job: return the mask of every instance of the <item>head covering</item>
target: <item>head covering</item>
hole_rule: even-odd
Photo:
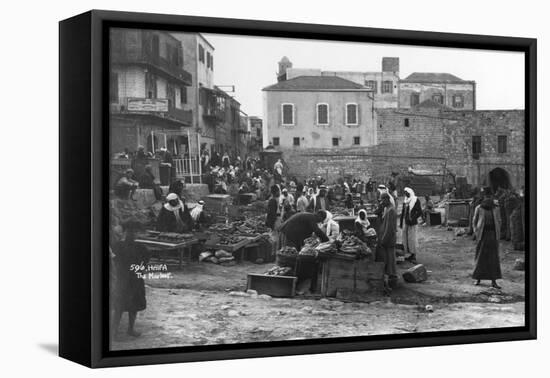
[[[369,226],[370,226],[370,222],[368,220],[367,214],[366,210],[362,209],[359,210],[356,220],[354,222],[360,224],[362,228],[364,233],[366,233]],[[364,213],[365,218],[364,220],[360,218],[360,214],[363,213]]]
[[[167,201],[176,200],[179,198],[177,194],[173,193],[169,193],[166,197],[166,199]]]
[[[135,171],[131,168],[129,168],[125,170],[125,174],[133,174],[134,172]]]
[[[416,198],[414,191],[410,188],[405,186],[404,191],[408,193],[409,193],[409,198],[405,197],[405,201],[404,199],[405,204],[409,206],[409,208],[413,208],[417,200],[417,196]]]
[[[199,219],[201,212],[202,214],[204,203],[204,201],[200,200],[196,206],[191,210],[190,214],[193,220],[196,221]]]

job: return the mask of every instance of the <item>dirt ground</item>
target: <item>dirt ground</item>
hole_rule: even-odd
[[[230,266],[191,262],[180,271],[170,268],[171,279],[146,279],[147,309],[137,315],[136,329],[143,334],[137,338],[127,336],[120,331],[120,338],[111,345],[114,350],[214,344],[370,335],[518,326],[524,325],[524,272],[513,270],[514,260],[524,257],[524,252],[513,251],[510,242],[501,242],[500,256],[503,280],[499,281],[502,290],[492,289],[489,282],[483,282],[481,286],[474,286],[471,278],[475,243],[469,236],[456,236],[442,227],[418,227],[419,248],[418,261],[426,266],[429,272],[429,279],[422,283],[412,284],[402,281],[389,297],[380,296],[366,302],[348,302],[310,297],[280,298],[264,298],[260,296],[235,296],[233,292],[246,290],[246,273],[263,273],[274,265],[245,262]],[[398,265],[398,270],[403,271],[413,265],[405,262]],[[127,320],[124,316],[119,330],[125,330]],[[433,306],[433,312],[426,311],[425,305]]]

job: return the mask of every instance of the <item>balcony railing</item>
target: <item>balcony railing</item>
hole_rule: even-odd
[[[177,80],[182,84],[188,86],[192,85],[192,75],[181,67],[170,62],[163,58],[145,50],[138,46],[125,46],[124,48],[118,51],[113,51],[111,55],[111,62],[114,64],[133,64],[147,66],[155,71],[166,74]]]

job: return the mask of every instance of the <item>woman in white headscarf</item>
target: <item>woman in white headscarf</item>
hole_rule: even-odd
[[[326,217],[323,222],[320,228],[327,236],[331,240],[335,240],[338,236],[340,232],[339,224],[335,221],[333,220],[333,216],[331,212],[326,211]]]
[[[400,220],[400,228],[402,228],[402,241],[405,254],[410,253],[410,256],[406,259],[416,265],[416,257],[418,245],[417,238],[417,230],[418,220],[422,215],[422,211],[420,202],[411,188],[407,187],[404,189],[405,193],[405,197]]]
[[[365,236],[370,225],[370,223],[368,219],[366,210],[362,209],[360,209],[354,223],[355,223],[356,230],[358,233],[358,235]]]

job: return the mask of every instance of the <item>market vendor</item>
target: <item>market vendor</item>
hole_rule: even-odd
[[[319,228],[318,224],[324,222],[327,216],[327,211],[319,211],[315,214],[307,213],[298,213],[294,215],[282,224],[279,229],[281,243],[281,247],[287,245],[294,246],[299,251],[303,245],[304,240],[309,237],[314,233],[320,238],[323,243],[329,240],[325,232],[324,232]]]
[[[334,240],[338,237],[340,233],[340,229],[339,225],[335,220],[334,222],[332,213],[327,211],[326,213],[326,217],[322,224],[320,228],[327,236],[330,240]]]
[[[135,192],[139,186],[139,184],[134,178],[134,170],[130,168],[125,170],[124,174],[118,181],[115,186],[114,191],[116,195],[120,198],[125,199],[132,199]]]
[[[167,203],[164,204],[160,211],[157,221],[157,230],[163,232],[173,232],[180,233],[189,232],[192,227],[192,219],[189,210],[183,201],[175,193],[171,193],[166,196]]]
[[[358,210],[358,215],[354,223],[357,236],[362,240],[364,240],[367,234],[368,230],[370,226],[370,223],[368,219],[366,210],[362,209]]]
[[[191,209],[190,214],[191,218],[193,222],[193,228],[196,229],[200,229],[201,225],[207,223],[207,217],[204,209],[205,203],[203,200],[199,200],[197,205],[193,208]]]

